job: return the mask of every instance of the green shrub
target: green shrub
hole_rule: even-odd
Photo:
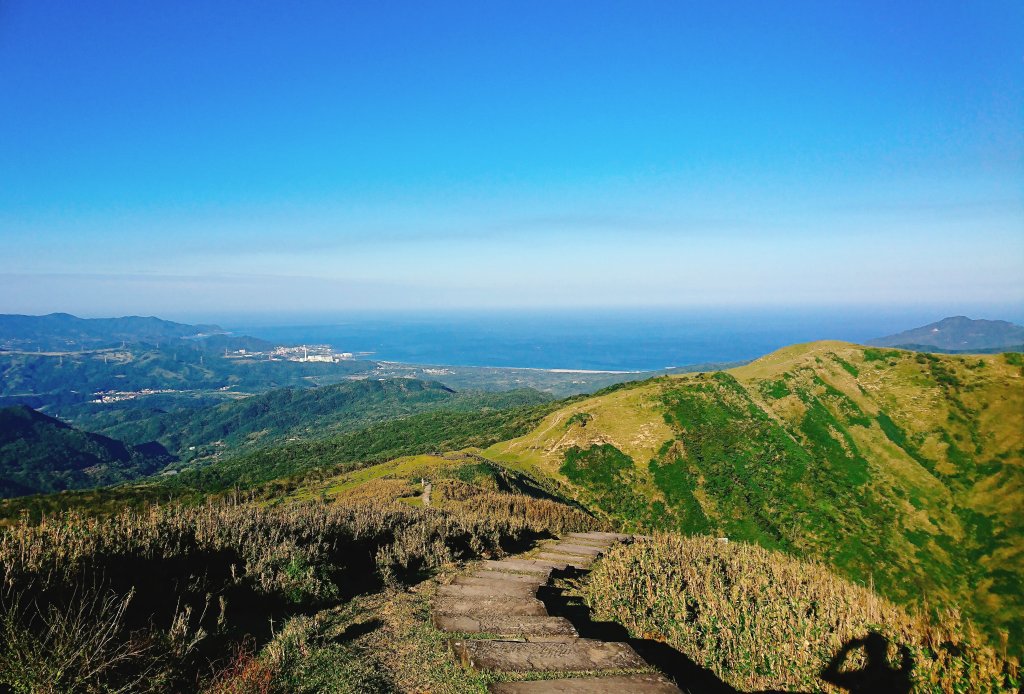
[[[904,353],[897,350],[889,350],[874,348],[865,348],[863,353],[865,361],[873,362],[878,361],[885,362],[891,359],[898,359],[902,357]]]
[[[580,427],[584,427],[594,418],[590,413],[582,412],[577,412],[566,419],[565,428],[570,428],[574,425],[579,425]]]

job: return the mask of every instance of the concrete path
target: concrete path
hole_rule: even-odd
[[[618,542],[630,541],[632,536],[614,533],[589,532],[568,534],[557,540],[544,543],[530,552],[501,560],[480,562],[476,569],[439,588],[433,607],[433,620],[436,628],[461,635],[452,642],[453,651],[465,666],[481,670],[551,676],[547,679],[495,684],[490,690],[497,694],[537,694],[591,692],[597,693],[680,694],[680,690],[663,676],[651,673],[648,665],[628,644],[580,638],[572,624],[564,618],[549,615],[543,602],[537,599],[537,589],[547,584],[553,571],[586,570],[611,546]]]

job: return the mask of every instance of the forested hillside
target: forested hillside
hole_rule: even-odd
[[[386,420],[395,419],[442,407],[453,410],[480,410],[537,404],[549,401],[550,396],[528,389],[499,393],[459,393],[438,383],[406,379],[360,380],[316,388],[291,388],[277,389],[197,410],[180,410],[97,427],[101,433],[133,443],[139,443],[156,440],[181,457],[189,459],[211,454],[237,455],[242,452],[291,440],[320,439],[361,429]]]
[[[103,436],[81,431],[27,407],[18,406],[0,409],[0,497],[43,493],[113,484],[153,473],[172,461],[173,457],[158,445],[134,446]]]

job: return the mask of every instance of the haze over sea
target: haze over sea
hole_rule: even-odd
[[[860,342],[936,321],[951,314],[934,308],[867,308],[811,309],[634,309],[558,311],[513,311],[355,314],[346,316],[308,316],[298,323],[270,317],[231,324],[228,329],[277,342],[329,344],[341,351],[368,352],[373,359],[421,364],[636,371],[705,363],[750,360],[789,344],[828,338]],[[1021,307],[960,307],[972,317],[1021,321]]]

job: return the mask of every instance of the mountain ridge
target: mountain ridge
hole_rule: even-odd
[[[200,337],[226,333],[222,327],[210,324],[194,325],[170,321],[153,316],[129,316],[105,318],[81,318],[68,313],[52,313],[43,315],[0,314],[0,347],[7,349],[49,350],[76,347],[80,349],[115,346],[123,342],[153,342]]]
[[[940,350],[944,352],[969,353],[987,353],[1003,351],[1018,351],[1024,347],[1024,326],[1001,320],[973,319],[963,316],[952,316],[929,324],[891,335],[870,340],[866,344],[870,346],[910,349],[917,351]]]

